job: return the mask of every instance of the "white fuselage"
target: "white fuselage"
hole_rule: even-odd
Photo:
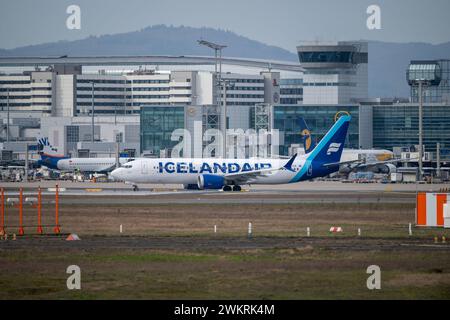
[[[275,170],[283,167],[287,161],[286,159],[229,159],[207,158],[170,158],[148,159],[141,159],[133,161],[113,171],[111,175],[117,180],[121,180],[130,183],[151,183],[174,184],[197,184],[198,176],[208,174],[219,176],[228,176],[241,173],[248,173],[259,170],[276,169],[263,175],[257,175],[245,184],[280,184],[289,183],[300,170],[305,161],[300,155],[292,165],[292,170]]]
[[[67,159],[62,159],[57,162],[57,168],[62,171],[73,171],[77,170],[81,172],[103,172],[113,170],[116,163],[116,158],[69,158]],[[120,158],[119,161],[121,165],[124,164],[130,160],[129,158]]]

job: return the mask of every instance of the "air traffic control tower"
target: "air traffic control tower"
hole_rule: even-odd
[[[297,48],[299,58],[301,65],[305,70],[303,80],[303,105],[322,105],[355,103],[355,101],[368,98],[368,43],[363,41],[327,42],[313,41],[315,42],[302,42]]]

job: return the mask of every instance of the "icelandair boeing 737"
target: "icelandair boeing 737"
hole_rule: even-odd
[[[111,176],[116,180],[124,181],[133,185],[137,191],[136,183],[151,183],[197,185],[199,189],[222,189],[226,191],[240,191],[242,185],[261,184],[284,184],[298,182],[328,175],[339,170],[340,160],[346,137],[351,116],[346,115],[340,117],[330,130],[310,153],[302,156],[295,155],[288,160],[284,159],[249,159],[189,158],[170,158],[142,159],[131,161],[111,172]]]

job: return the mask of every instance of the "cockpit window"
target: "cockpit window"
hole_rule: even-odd
[[[122,166],[123,168],[128,169],[132,168],[132,165],[130,164],[126,164]]]

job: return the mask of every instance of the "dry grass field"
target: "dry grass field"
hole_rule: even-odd
[[[60,219],[63,233],[77,233],[82,241],[66,242],[63,237],[31,236],[35,227],[25,227],[26,236],[15,241],[0,241],[0,299],[255,299],[450,299],[450,245],[446,243],[434,243],[434,236],[450,238],[450,232],[441,230],[413,228],[413,236],[408,236],[408,222],[414,222],[414,204],[388,204],[207,204],[199,204],[107,205],[61,205]],[[82,273],[82,290],[66,290],[66,267],[73,264],[80,266]],[[379,265],[382,271],[382,290],[368,290],[366,268],[372,264]],[[35,224],[35,209],[26,207],[24,220],[26,225]],[[44,205],[44,224],[52,225],[53,221],[51,205]],[[9,209],[7,225],[17,225],[16,209]],[[330,234],[329,226],[342,226],[343,234]],[[250,221],[253,227],[252,239],[247,239],[247,228]],[[306,227],[311,229],[311,237],[306,237]],[[118,233],[120,224],[123,228],[123,234]],[[359,227],[363,235],[356,236]],[[9,227],[10,235],[16,227]],[[212,231],[217,225],[217,235]]]

